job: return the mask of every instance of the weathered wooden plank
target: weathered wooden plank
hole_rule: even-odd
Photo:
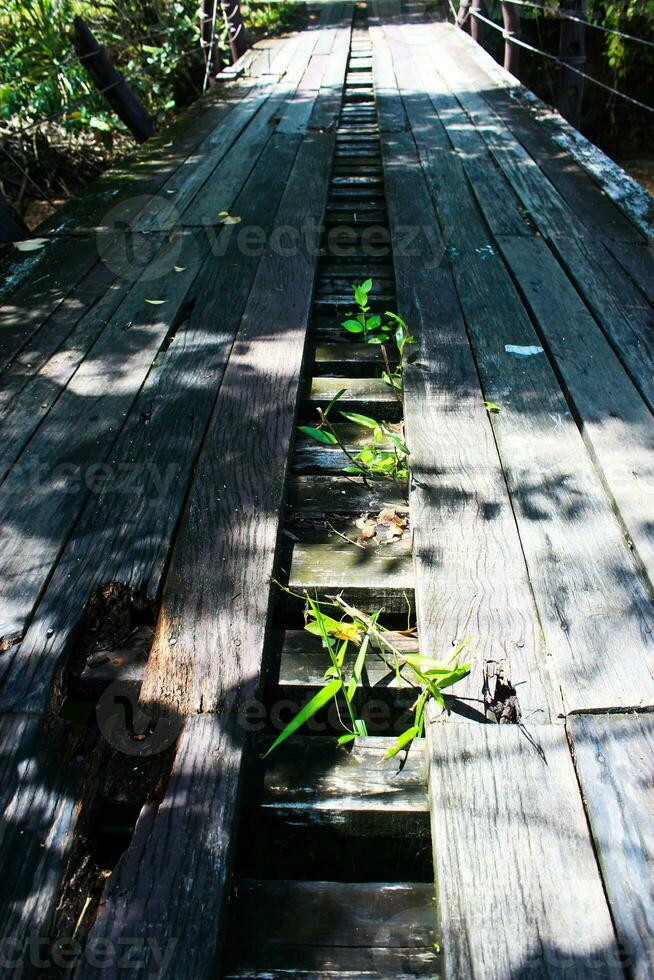
[[[450,143],[438,120],[432,118],[430,128],[421,125],[420,100],[415,94],[405,100],[423,166],[450,251],[452,270],[485,397],[500,406],[501,412],[493,416],[493,427],[512,502],[548,652],[559,677],[567,709],[650,704],[654,695],[654,640],[647,624],[652,614],[649,596],[598,479],[546,355],[515,359],[503,349],[506,344],[539,345],[539,338],[489,237],[466,183],[445,184],[441,181]],[[397,73],[405,70],[404,62],[396,62]],[[634,669],[641,675],[636,683]]]
[[[291,514],[320,514],[378,512],[384,508],[396,508],[399,512],[407,509],[406,498],[400,485],[394,481],[386,480],[369,480],[365,482],[359,477],[334,477],[330,476],[308,477],[295,476],[289,483],[288,504]]]
[[[350,601],[361,595],[368,595],[368,602],[377,600],[386,610],[399,611],[406,610],[406,601],[402,593],[412,590],[414,581],[411,557],[411,539],[405,538],[391,545],[361,549],[335,535],[329,544],[298,542],[293,547],[288,579],[289,587],[295,591],[307,591],[311,594],[333,594],[343,591]]]
[[[5,529],[0,546],[2,585],[0,592],[0,643],[11,643],[22,637],[30,616],[76,518],[97,479],[97,465],[104,462],[167,334],[171,331],[191,285],[209,248],[198,236],[183,243],[184,271],[148,281],[147,267],[124,300],[31,441],[0,490],[0,521]],[[166,242],[153,261],[158,273],[179,259],[178,241]],[[147,304],[148,299],[162,300],[162,305]]]
[[[654,434],[651,414],[600,330],[542,239],[497,238],[499,246],[537,323],[540,338],[545,345],[579,418],[580,429],[586,445],[598,468],[601,479],[612,498],[637,556],[654,588],[654,535],[650,520],[651,502],[654,497]]]
[[[307,383],[304,401],[307,409],[318,407],[326,408],[330,401],[343,389],[346,389],[333,410],[337,414],[339,410],[371,414],[380,420],[395,420],[401,417],[401,407],[397,396],[392,387],[379,378],[350,378],[319,376],[313,378]]]
[[[269,245],[258,269],[215,408],[171,564],[153,650],[144,682],[143,698],[175,704],[185,711],[216,710],[228,690],[243,683],[247,692],[256,683],[262,655],[263,635],[290,441],[293,433],[306,331],[315,272],[315,257],[300,249],[290,257]],[[277,223],[297,227],[322,219],[333,143],[332,134],[307,135],[300,149],[277,215]]]
[[[340,474],[351,462],[342,450],[337,446],[323,446],[299,431],[296,436],[293,456],[292,460],[293,472],[298,473],[316,474],[320,473],[329,474]],[[367,429],[348,423],[341,423],[333,421],[334,429],[338,437],[347,450],[351,452],[357,451],[370,441]],[[391,444],[386,441],[382,441],[378,444],[383,447]]]
[[[535,120],[515,98],[511,98],[506,88],[495,84],[477,61],[470,56],[470,45],[467,38],[443,25],[432,25],[428,29],[435,42],[461,54],[468,78],[477,80],[477,90],[495,111],[508,131],[514,134],[544,175],[546,185],[554,188],[579,220],[580,227],[585,226],[592,235],[621,241],[642,242],[643,237],[634,224],[570,153],[562,151],[545,128]]]
[[[372,45],[375,100],[379,130],[382,133],[402,132],[406,129],[407,123],[395,76],[392,57],[382,28],[375,25],[371,25],[369,34]]]
[[[49,698],[56,700],[59,693],[51,689],[53,677],[65,652],[87,598],[107,582],[118,581],[155,599],[159,593],[168,553],[185,499],[194,466],[259,262],[258,254],[240,249],[237,238],[230,240],[220,256],[209,255],[185,300],[187,316],[179,325],[168,348],[159,352],[106,465],[58,565],[23,644],[7,656],[1,703],[43,710]],[[258,223],[264,234],[270,230],[300,143],[297,139],[274,136],[236,201],[245,221]]]
[[[134,228],[141,231],[168,230],[178,226],[215,226],[218,222],[218,210],[230,210],[235,195],[243,182],[244,168],[253,165],[273,131],[271,121],[282,103],[297,88],[297,80],[288,80],[283,77],[279,81],[265,80],[255,85],[227,117],[195,150],[168,180],[157,194],[171,205],[168,209],[148,208],[133,223]],[[298,37],[284,51],[279,70],[284,73],[293,56],[308,58],[307,42]]]
[[[535,746],[517,726],[467,725],[435,722],[429,744],[429,770],[434,856],[443,939],[444,977],[454,980],[464,977],[502,978],[527,976],[585,978],[594,974],[615,978],[622,977],[619,952],[597,865],[565,733],[562,727],[542,725],[533,730]]]
[[[90,748],[88,732],[57,720],[42,729],[42,719],[22,714],[0,715],[0,754],[2,758],[1,784],[3,819],[0,828],[0,905],[3,914],[0,937],[3,953],[2,971],[4,976],[36,977],[38,968],[53,964],[48,951],[48,938],[61,887],[73,850],[76,832],[85,797],[84,785],[91,780],[98,761]]]
[[[0,310],[0,371],[4,371],[7,367],[95,264],[98,260],[95,245],[86,240],[80,241],[64,241],[50,240],[38,251],[22,262],[17,263],[16,274],[21,280],[3,301]]]
[[[647,980],[654,971],[654,826],[652,819],[654,804],[654,783],[652,777],[652,761],[654,757],[654,715],[576,715],[569,719],[575,762],[608,898],[619,938],[624,948],[624,962],[634,980]]]
[[[210,134],[222,125],[235,106],[251,92],[254,83],[250,81],[235,81],[212,89],[199,99],[170,126],[154,137],[114,168],[98,177],[82,194],[78,194],[58,210],[38,231],[76,235],[86,234],[108,227],[106,219],[119,204],[123,221],[134,221],[139,214],[152,205],[152,199],[184,162]]]
[[[470,116],[537,227],[550,241],[561,261],[618,353],[650,407],[654,409],[654,348],[651,337],[654,324],[654,313],[642,294],[631,282],[601,242],[592,242],[579,220],[555,188],[544,178],[542,170],[480,93],[487,76],[473,64],[468,65],[465,73],[439,42],[432,51],[440,72],[446,71],[450,87]]]
[[[654,243],[651,238],[648,243],[615,242],[611,241],[605,242],[606,245],[630,277],[638,286],[650,303],[654,303]]]
[[[405,425],[411,451],[411,511],[415,537],[416,597],[422,649],[426,655],[442,659],[450,648],[470,636],[470,654],[474,667],[468,680],[456,689],[466,696],[480,699],[487,662],[502,661],[514,682],[521,681],[521,701],[543,722],[557,713],[556,685],[545,667],[541,633],[515,520],[458,299],[444,256],[436,218],[411,136],[382,136],[382,145],[392,234],[399,237],[407,224],[422,229],[410,256],[394,248],[399,310],[416,337],[416,348],[405,368]],[[406,107],[415,130],[421,119],[433,117],[428,100],[413,94]],[[417,82],[403,81],[415,94]]]
[[[439,956],[434,952],[435,916],[432,885],[413,883],[351,883],[241,880],[236,884],[230,932],[230,946],[226,956],[225,976],[255,978],[291,972],[294,977],[383,977],[402,978],[439,975]]]
[[[27,443],[52,407],[130,289],[133,279],[125,275],[126,248],[131,249],[130,258],[137,254],[144,264],[154,258],[163,243],[162,236],[137,236],[128,244],[124,236],[119,235],[113,247],[109,245],[101,260],[92,267],[82,281],[51,315],[4,373],[0,393],[0,431],[2,438],[0,449],[0,479],[4,477],[9,467],[19,458]]]
[[[167,962],[167,977],[215,977],[220,954],[232,844],[232,825],[238,801],[239,773],[243,748],[243,730],[231,718],[205,714],[186,718],[163,799],[149,803],[141,811],[132,840],[107,882],[86,945],[87,953],[77,972],[82,977],[115,977],[118,967],[116,960],[127,939],[130,952],[130,969],[141,969],[145,973],[158,970],[164,955]],[[103,968],[94,966],[88,952],[107,950],[114,955],[102,958]]]
[[[287,825],[311,828],[325,826],[341,828],[355,834],[369,834],[427,836],[429,832],[429,812],[424,745],[422,740],[414,745],[403,763],[383,758],[394,742],[393,738],[380,736],[358,739],[350,753],[337,746],[334,738],[314,737],[297,737],[265,760],[262,797],[256,808],[262,814]],[[257,739],[257,745],[263,753],[273,740],[268,736]]]
[[[299,687],[320,687],[324,681],[324,674],[329,663],[327,654],[320,638],[314,636],[303,630],[285,630],[281,642],[278,687],[288,690]],[[363,687],[369,690],[376,688],[382,689],[387,688],[398,689],[392,654],[385,649],[383,658],[376,656],[376,648],[373,641],[361,682]],[[417,637],[389,631],[387,639],[400,651],[406,653],[418,653]],[[348,667],[352,667],[358,651],[351,645],[344,662]],[[406,681],[400,674],[400,682],[403,688],[408,687],[412,675],[410,670],[406,670]]]

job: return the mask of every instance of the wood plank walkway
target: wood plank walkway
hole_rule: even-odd
[[[6,278],[0,298],[0,724],[3,818],[0,828],[0,975],[27,977],[68,968],[76,976],[279,977],[650,977],[654,969],[654,519],[654,348],[652,203],[641,189],[502,70],[466,36],[419,3],[320,4],[305,31],[255,44],[231,74],[164,133],[58,213],[44,228],[45,248],[2,260]],[[349,753],[336,749],[328,721],[262,762],[275,717],[322,685],[322,649],[308,640],[296,605],[281,600],[272,578],[324,593],[342,589],[365,609],[400,614],[415,601],[420,650],[438,658],[470,635],[474,668],[400,768],[381,759],[415,698],[381,668],[363,680],[385,720]],[[294,431],[343,387],[343,408],[404,422],[411,466],[408,505],[412,534],[385,550],[354,548],[338,532],[357,516],[407,504],[396,487],[344,479],[341,449],[313,444]],[[352,283],[370,276],[375,309],[397,309],[417,338],[405,369],[403,407],[380,380],[380,352],[341,335]],[[500,679],[511,682],[520,708],[514,724],[493,724],[488,708]],[[356,451],[361,433],[339,422],[342,443]]]

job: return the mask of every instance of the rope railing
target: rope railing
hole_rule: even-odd
[[[565,72],[565,82],[561,87],[558,110],[576,126],[580,125],[581,100],[585,81],[644,111],[654,113],[654,107],[583,71],[580,65],[585,64],[583,37],[578,35],[579,27],[596,27],[612,35],[616,35],[628,40],[642,43],[648,47],[654,47],[654,42],[614,29],[595,24],[559,7],[550,7],[532,0],[503,0],[502,7],[504,18],[504,24],[499,23],[487,16],[478,9],[481,4],[471,5],[470,0],[461,4],[458,11],[451,0],[447,1],[458,26],[462,27],[470,17],[476,22],[482,23],[501,34],[505,42],[505,64],[515,75],[518,47],[559,66]],[[563,48],[563,27],[562,32],[562,51],[558,56],[529,43],[519,36],[515,28],[516,18],[508,11],[516,7],[524,7],[551,14],[576,26],[569,28],[577,35],[572,39],[568,39],[568,49]],[[463,9],[464,17],[459,13]]]
[[[624,39],[650,47],[654,48],[654,41],[624,32],[616,28],[611,28],[577,16],[568,12],[564,11],[559,7],[555,8],[528,0],[506,0],[504,1],[515,6],[526,7],[554,15],[559,19],[581,24]],[[452,7],[451,0],[450,1],[450,7]]]

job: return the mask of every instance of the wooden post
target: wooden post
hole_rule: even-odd
[[[221,4],[224,20],[228,33],[233,62],[236,62],[241,55],[248,49],[248,45],[245,33],[245,30],[238,0],[221,0]]]
[[[578,129],[580,126],[584,83],[584,79],[574,71],[564,67],[560,83],[558,97],[558,107],[560,114]],[[562,18],[560,26],[560,59],[567,65],[583,70],[586,61],[585,44],[585,24]],[[569,13],[585,21],[587,10],[587,0],[561,0],[561,14]]]
[[[79,16],[74,19],[74,44],[80,60],[98,88],[119,118],[126,124],[138,142],[143,142],[153,135],[155,130],[152,118],[128,86],[122,76],[113,65],[104,47],[100,45],[87,24]]]
[[[0,193],[0,244],[21,240],[30,237],[30,232],[18,214],[5,198]]]
[[[520,32],[520,12],[519,8],[516,4],[508,2],[502,2],[502,10],[504,26],[505,47],[504,50],[504,68],[508,71],[517,76],[519,68],[519,47],[511,42],[511,38],[519,36]]]
[[[477,43],[481,44],[483,35],[483,24],[472,13],[471,17],[470,28],[471,36]],[[476,10],[483,14],[484,14],[484,0],[472,0],[472,11]]]
[[[456,26],[463,28],[467,20],[470,19],[470,32],[472,37],[477,43],[481,43],[482,33],[482,23],[473,15],[471,11],[477,10],[484,13],[484,0],[462,0],[456,18]]]
[[[216,83],[216,77],[222,69],[222,61],[219,48],[217,34],[216,12],[218,0],[202,0],[200,8],[202,45],[205,64],[205,83],[204,87],[211,86]]]

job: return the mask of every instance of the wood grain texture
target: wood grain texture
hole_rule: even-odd
[[[563,727],[542,725],[532,729],[537,749],[516,726],[472,726],[437,722],[430,726],[430,793],[433,817],[433,838],[446,978],[477,977],[501,980],[532,977],[555,978],[622,977],[619,951],[595,858],[566,737]]]
[[[654,749],[654,716],[633,714],[629,715],[576,715],[568,719],[578,777],[585,802],[608,897],[619,937],[625,949],[625,963],[635,980],[647,980],[654,971],[654,788],[653,771]]]
[[[437,38],[431,53],[440,72],[446,73],[450,87],[474,123],[538,229],[551,243],[565,268],[596,317],[649,406],[654,410],[654,349],[652,341],[654,322],[654,313],[640,290],[633,285],[600,239],[594,240],[557,190],[545,177],[540,167],[511,131],[514,117],[520,119],[520,111],[499,116],[485,97],[493,87],[483,71],[468,61],[465,72]],[[603,233],[604,239],[610,240],[608,226]]]
[[[262,259],[227,368],[172,559],[153,650],[144,681],[142,698],[173,705],[183,712],[217,709],[228,691],[242,687],[247,695],[256,687],[261,661],[268,600],[290,445],[294,426],[306,333],[315,273],[315,256],[302,243],[290,257],[269,246]],[[278,223],[301,230],[311,221],[322,221],[334,137],[327,133],[307,135],[300,149],[278,212]]]
[[[411,510],[415,536],[416,596],[421,645],[426,656],[445,658],[451,648],[470,636],[470,654],[474,667],[470,679],[457,687],[465,696],[481,699],[485,663],[503,660],[514,683],[520,680],[523,706],[542,722],[557,714],[556,683],[544,667],[542,638],[515,521],[484,400],[457,294],[445,259],[445,249],[413,139],[409,135],[381,137],[391,230],[399,245],[403,227],[414,226],[422,231],[409,250],[394,248],[399,311],[417,338],[415,354],[411,348],[405,373],[405,426],[411,450]],[[420,121],[433,116],[427,99],[414,96],[405,103],[414,131],[426,129]],[[403,62],[397,69],[401,82],[414,89]],[[438,148],[429,146],[430,160]]]
[[[541,238],[523,239],[497,237],[499,247],[535,320],[541,342],[545,345],[566,393],[580,422],[581,433],[622,522],[628,539],[654,590],[654,528],[651,521],[651,502],[654,497],[654,436],[651,413],[572,285]]]
[[[8,656],[3,702],[39,710],[59,699],[59,692],[51,689],[52,681],[88,597],[103,585],[116,580],[155,599],[159,594],[165,565],[212,410],[259,261],[257,251],[242,250],[236,237],[230,237],[218,256],[209,255],[185,298],[186,315],[176,328],[173,341],[156,358],[105,467],[105,479],[91,495],[68,541],[23,644]],[[273,136],[236,202],[246,222],[257,222],[264,234],[270,230],[300,143],[296,138]]]
[[[420,157],[449,250],[450,263],[485,397],[500,406],[501,412],[493,416],[493,428],[517,523],[549,656],[559,676],[566,709],[650,704],[654,695],[654,643],[649,623],[652,613],[649,595],[591,462],[554,373],[545,355],[519,359],[506,354],[504,344],[539,345],[539,338],[486,229],[465,180],[444,181],[444,174],[451,178],[452,161],[448,157],[449,140],[438,120],[431,119],[429,128],[420,125],[419,99],[415,94],[404,102],[410,115]],[[414,89],[410,65],[397,61],[396,72],[406,72],[407,89]],[[625,650],[625,662],[619,668],[615,654]],[[628,650],[640,649],[636,659]]]
[[[0,746],[3,817],[0,827],[0,906],[3,910],[0,937],[3,953],[2,976],[31,977],[38,975],[39,957],[50,964],[47,942],[61,887],[73,851],[86,785],[92,779],[97,763],[89,746],[88,732],[58,720],[42,728],[42,719],[19,714],[0,715]],[[40,946],[34,943],[39,937],[43,940]]]
[[[167,274],[178,259],[179,243],[167,241],[140,275],[44,421],[0,490],[0,522],[4,531],[0,547],[1,588],[0,593],[0,642],[10,643],[20,639],[76,519],[92,489],[98,466],[104,463],[162,343],[174,325],[190,287],[208,251],[207,243],[196,237],[183,243],[185,267],[181,274]],[[149,298],[163,301],[161,306],[146,303]]]
[[[295,977],[315,977],[400,978],[439,975],[439,959],[433,950],[435,923],[433,886],[409,883],[387,884],[383,883],[279,882],[243,880],[236,884],[233,922],[235,927],[226,957],[225,976],[254,978],[289,973]]]
[[[121,974],[115,958],[102,969],[94,967],[87,950],[110,948],[117,956],[128,938],[131,954],[131,968],[171,978],[214,977],[219,959],[233,836],[232,829],[238,798],[239,774],[243,748],[242,730],[230,718],[207,714],[188,718],[185,722],[163,799],[146,804],[139,817],[133,838],[107,882],[86,946],[87,954],[77,973],[80,977],[111,978]],[[161,952],[167,957],[165,970],[161,968]]]
[[[0,371],[4,371],[7,367],[47,321],[49,316],[60,306],[97,261],[97,253],[92,242],[85,240],[69,242],[53,240],[46,243],[43,248],[16,263],[8,275],[7,293],[0,306]],[[11,289],[12,275],[19,280],[15,288]]]
[[[257,808],[261,813],[291,826],[313,828],[323,826],[335,827],[357,835],[380,834],[399,836],[427,836],[429,832],[429,811],[424,746],[422,742],[414,744],[404,764],[396,759],[384,760],[385,753],[395,742],[389,737],[358,738],[350,753],[338,747],[333,739],[315,737],[297,737],[264,761],[263,792]],[[270,737],[256,741],[262,752],[269,747]]]

